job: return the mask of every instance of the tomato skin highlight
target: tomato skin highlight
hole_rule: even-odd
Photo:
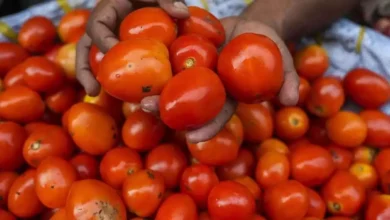
[[[166,85],[161,94],[159,103],[160,115],[163,122],[169,127],[176,130],[184,130],[197,128],[212,120],[221,110],[226,100],[226,94],[222,83],[216,74],[211,70],[204,67],[194,67],[183,71],[174,76]],[[203,111],[205,106],[207,106],[207,111]]]

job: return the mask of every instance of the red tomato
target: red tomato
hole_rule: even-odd
[[[341,146],[352,148],[357,147],[363,143],[367,137],[367,133],[368,129],[366,124],[362,118],[357,114],[352,112],[344,111],[340,111],[328,119],[326,123],[326,128],[328,136],[333,142]]]
[[[300,51],[298,51],[294,57],[294,61],[295,67],[299,75],[309,80],[313,80],[320,77],[325,73],[329,66],[329,59],[327,53],[325,49],[318,45],[311,45],[304,48]]]
[[[73,140],[77,145],[81,149],[86,152],[93,155],[101,155],[105,153],[116,145],[118,138],[118,131],[115,120],[101,108],[95,105],[87,103],[78,103],[69,108],[68,123],[68,130]]]
[[[386,173],[390,171],[390,165],[389,161],[390,155],[390,149],[384,149],[379,152],[374,161],[374,165],[380,177],[384,176]]]
[[[300,106],[304,106],[305,103],[308,98],[309,95],[311,90],[311,87],[310,83],[305,79],[306,78],[300,77],[299,94],[299,99],[297,105]]]
[[[286,155],[276,152],[270,151],[265,153],[258,160],[255,173],[255,177],[258,184],[263,188],[268,188],[272,186],[276,185],[289,179],[290,171],[290,167],[288,159]]]
[[[255,143],[259,143],[263,141],[272,137],[273,131],[273,120],[272,116],[270,112],[267,108],[260,104],[249,104],[239,103],[237,108],[236,113],[241,120],[244,128],[244,140],[248,142]]]
[[[336,113],[340,110],[344,103],[345,99],[344,91],[342,85],[339,80],[331,77],[324,77],[318,79],[314,81],[312,85],[310,94],[307,99],[306,106],[309,112],[319,117],[328,117]]]
[[[216,66],[217,62],[218,53],[217,49],[211,42],[199,35],[190,34],[177,38],[172,44],[170,48],[170,58],[174,73],[178,73],[186,69],[194,67],[205,67],[214,70]]]
[[[358,179],[347,171],[340,170],[336,172],[322,188],[322,195],[324,200],[327,205],[329,213],[337,215],[348,216],[352,216],[356,214],[362,207],[364,203],[365,197],[365,189]]]
[[[1,171],[0,174],[0,208],[5,207],[6,207],[9,193],[11,186],[18,176],[19,175],[15,172],[5,171]]]
[[[377,172],[373,166],[369,164],[361,163],[355,163],[349,168],[349,172],[355,176],[361,183],[365,188],[369,190],[374,189],[378,186],[378,176]]]
[[[51,220],[67,220],[66,211],[64,208],[60,208],[62,209],[57,210],[54,214],[50,219]]]
[[[360,68],[352,70],[348,73],[344,79],[344,87],[346,92],[351,98],[354,101],[361,106],[365,108],[375,109],[381,106],[390,100],[390,85],[388,81],[382,76],[377,73],[371,71],[367,69]]]
[[[191,220],[197,220],[198,218],[197,208],[195,203],[191,197],[186,194],[181,193],[177,193],[170,196],[162,203],[156,215],[155,220],[180,219]]]
[[[128,116],[122,128],[122,138],[126,146],[134,150],[141,151],[145,151],[150,150],[155,147],[160,143],[164,136],[166,132],[166,128],[162,121],[152,114],[140,110],[135,112]]]
[[[97,179],[99,175],[99,163],[96,158],[90,155],[84,153],[80,153],[76,155],[69,161],[72,164],[76,170],[78,174],[78,178],[79,180],[88,179]]]
[[[99,106],[102,108],[114,118],[118,124],[122,124],[122,119],[123,119],[121,110],[122,102],[106,93],[103,89],[101,89],[99,94],[98,95],[93,97],[86,94],[83,98],[83,102],[94,104]]]
[[[202,67],[195,67],[193,68],[187,69],[179,73],[168,82],[164,88],[161,94],[159,103],[160,115],[163,122],[172,129],[179,130],[193,129],[199,127],[213,119],[221,110],[226,100],[226,94],[222,83],[216,74],[212,70]],[[207,106],[207,111],[204,111],[204,106]]]
[[[188,8],[190,15],[190,17],[178,21],[179,35],[195,34],[199,35],[211,41],[216,47],[220,47],[225,41],[226,36],[224,28],[220,21],[213,14],[206,10],[199,7],[193,6],[189,6]]]
[[[13,213],[16,216],[20,218],[29,218],[35,216],[43,211],[44,207],[39,200],[37,195],[35,191],[35,181],[34,179],[36,175],[36,170],[30,169],[21,174],[18,178],[16,178],[10,189],[8,199],[8,207],[9,211]]]
[[[365,220],[369,220],[390,219],[390,195],[383,194],[374,196],[369,200],[365,215]]]
[[[143,165],[141,157],[137,152],[131,149],[124,147],[119,147],[110,150],[104,155],[102,160],[100,164],[100,173],[103,181],[112,187],[116,189],[121,189],[124,181],[125,181],[126,176],[130,175],[142,169]]]
[[[270,151],[275,152],[276,152],[287,155],[289,153],[289,149],[287,145],[283,142],[280,140],[273,138],[269,138],[271,139],[267,139],[255,148],[256,157],[258,160],[261,156]]]
[[[181,179],[180,187],[180,191],[187,194],[191,196],[199,208],[203,209],[207,207],[207,199],[212,188],[218,184],[219,182],[218,178],[214,171],[209,167],[205,165],[197,164],[186,168],[183,173]]]
[[[41,122],[39,121],[37,122],[31,122],[25,125],[24,127],[28,135],[29,135],[34,132],[40,130],[40,131],[42,130],[46,130],[50,129],[52,125],[45,122]]]
[[[305,112],[305,111],[298,107],[285,107],[276,112],[275,117],[275,129],[276,133],[281,139],[290,140],[295,140],[300,138],[305,135],[309,128],[309,118]]]
[[[76,43],[82,36],[85,32],[86,27],[88,19],[90,15],[90,11],[87,9],[76,9],[72,11],[65,14],[61,19],[58,25],[58,32],[61,39],[66,43]]]
[[[77,175],[76,171],[72,165],[67,161],[61,158],[57,157],[48,157],[40,163],[36,170],[35,185],[35,190],[39,199],[46,207],[53,208],[60,208],[64,206],[66,202],[67,197],[72,184],[77,180]]]
[[[367,125],[368,130],[367,131],[367,136],[365,142],[367,145],[379,148],[383,148],[390,147],[390,116],[387,115],[379,111],[373,110],[368,110],[360,112],[360,116],[364,121]]]
[[[326,149],[319,146],[313,145],[309,145],[303,146],[294,149],[290,154],[291,172],[293,178],[303,184],[309,187],[313,187],[322,185],[333,173],[335,169],[334,163],[331,154]]]
[[[310,188],[307,188],[307,193],[309,200],[309,206],[308,210],[306,214],[306,217],[315,217],[321,219],[323,219],[325,215],[326,211],[326,206],[323,200],[319,194],[317,192]]]
[[[255,200],[252,194],[246,187],[239,183],[231,181],[223,181],[214,187],[210,192],[208,199],[208,210],[210,215],[212,219],[248,219],[255,214]]]
[[[71,156],[74,148],[73,143],[70,137],[66,132],[66,131],[59,126],[52,125],[48,125],[47,129],[37,130],[32,132],[28,137],[24,144],[23,150],[23,154],[24,158],[29,165],[33,167],[37,167],[44,159],[50,156],[55,156],[67,159]]]
[[[234,181],[239,183],[243,185],[250,191],[254,198],[257,204],[260,204],[261,194],[261,190],[259,186],[254,179],[248,176],[244,176],[236,179]]]
[[[71,85],[66,85],[61,88],[55,92],[46,95],[45,102],[49,109],[55,113],[63,113],[69,109],[76,101],[76,96],[77,94],[75,88]]]
[[[132,114],[138,111],[139,110],[141,110],[141,107],[139,103],[125,102],[123,102],[122,105],[122,112],[125,117],[126,118]]]
[[[200,142],[195,144],[193,143],[187,143],[188,148],[192,156],[197,159],[200,163],[208,165],[216,165],[214,166],[223,165],[232,162],[237,158],[240,147],[236,141],[235,136],[225,129],[222,129],[216,136],[209,140],[204,142]]]
[[[165,85],[172,77],[172,73],[169,58],[169,52],[165,45],[158,41],[151,39],[134,39],[132,40],[119,42],[105,54],[100,64],[97,79],[101,83],[103,88],[111,95],[124,101],[131,102],[139,102],[143,98],[147,96],[156,95],[160,94]]]
[[[242,122],[240,118],[239,118],[235,113],[225,125],[225,128],[235,136],[237,140],[237,142],[240,146],[242,144],[244,136],[244,130]]]
[[[55,27],[53,23],[48,18],[41,16],[36,16],[27,20],[22,26],[19,32],[18,37],[18,43],[27,50],[33,53],[40,53],[45,52],[52,48],[55,42],[57,36],[57,32]]]
[[[316,118],[312,120],[310,120],[310,124],[309,129],[306,135],[309,140],[314,144],[325,146],[329,144],[330,144],[330,142],[326,129],[326,119],[322,118]]]
[[[4,119],[19,122],[26,123],[37,120],[43,116],[45,107],[44,103],[38,93],[24,86],[14,86],[1,93],[0,94],[0,117]]]
[[[353,161],[353,154],[348,150],[337,145],[333,144],[332,144],[327,147],[327,148],[332,156],[333,161],[336,169],[341,170],[348,170]]]
[[[23,149],[23,145],[27,137],[27,133],[23,127],[13,122],[2,122],[0,125],[0,170],[5,171],[12,171],[17,169],[23,165],[24,161],[22,153]]]
[[[127,220],[127,215],[125,206],[119,194],[115,190],[104,183],[98,180],[89,179],[74,182],[70,190],[66,203],[65,208],[68,220],[89,219],[105,219],[109,218],[111,220]]]
[[[3,79],[4,88],[6,89],[16,85],[26,85],[23,78],[24,78],[25,70],[22,62],[14,67],[9,71],[8,71]]]
[[[16,44],[7,42],[1,42],[0,45],[0,77],[4,77],[10,70],[16,66],[21,63],[26,59],[27,59],[29,55],[26,50],[25,50],[20,46]]]
[[[75,66],[76,60],[76,43],[68,43],[70,44],[66,44],[59,48],[58,52],[55,58],[55,62],[62,68],[65,74],[68,79],[73,80],[76,78]]]
[[[38,92],[50,92],[59,88],[64,82],[64,75],[62,71],[59,66],[54,63],[46,58],[42,56],[34,56],[36,57],[31,57],[25,60],[21,65],[24,70],[24,74],[23,79],[27,86],[34,90]]]
[[[355,148],[353,152],[354,162],[361,163],[372,164],[378,152],[377,149],[376,149],[369,147],[362,146]]]
[[[163,42],[167,47],[175,40],[177,33],[177,28],[175,23],[171,17],[161,8],[153,7],[145,7],[134,11],[129,14],[125,17],[121,23],[119,31],[119,37],[121,41],[128,40],[132,40],[136,38],[149,38],[157,40]]]
[[[182,174],[188,163],[187,159],[185,155],[181,150],[180,147],[173,144],[162,144],[148,152],[145,162],[145,166],[146,168],[160,173],[164,176],[165,184],[167,188],[174,188],[179,185]]]
[[[92,45],[90,50],[89,53],[89,63],[91,70],[95,77],[97,76],[99,68],[100,63],[104,56],[104,54],[98,49],[96,45]]]
[[[55,44],[57,45],[54,45],[51,49],[47,51],[44,55],[47,59],[53,62],[55,62],[56,57],[58,53],[58,51],[61,47],[63,45],[59,44]]]
[[[162,201],[165,190],[164,179],[162,175],[158,173],[151,170],[142,170],[128,176],[125,180],[123,185],[122,194],[124,201],[130,211],[138,216],[143,217],[149,217],[154,214],[157,210]]]
[[[5,220],[17,220],[15,216],[11,213],[5,210],[1,209],[0,210],[0,219]]]
[[[256,164],[255,163],[255,158],[253,154],[253,153],[246,149],[242,148],[241,148],[238,153],[236,159],[226,164],[217,167],[216,170],[218,177],[222,180],[232,180],[241,177],[248,176],[252,176]]]
[[[276,220],[299,219],[303,219],[307,212],[309,207],[309,199],[308,194],[306,189],[303,185],[293,179],[288,181],[282,182],[264,191],[264,210],[267,215],[270,219]]]
[[[251,103],[270,100],[278,94],[283,82],[283,66],[281,54],[276,44],[272,40],[265,36],[251,33],[247,33],[238,36],[229,42],[224,48],[220,54],[218,62],[218,73],[228,92],[237,100],[241,102]]]
[[[381,175],[383,176],[380,176],[380,186],[383,193],[390,194],[390,171],[388,171],[384,174]]]

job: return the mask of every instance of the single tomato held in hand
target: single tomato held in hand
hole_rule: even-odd
[[[96,45],[92,45],[89,54],[89,64],[92,72],[95,77],[97,76],[99,68],[100,63],[104,56],[104,54],[98,49]]]

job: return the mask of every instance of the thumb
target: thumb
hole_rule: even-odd
[[[186,6],[184,2],[180,1],[172,0],[157,0],[157,1],[162,9],[164,9],[167,13],[173,17],[178,18],[187,18],[189,15],[188,7]]]

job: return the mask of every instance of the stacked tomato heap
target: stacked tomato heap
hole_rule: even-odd
[[[120,42],[104,55],[94,45],[89,54],[91,69],[103,88],[97,97],[87,97],[75,79],[75,43],[83,35],[89,12],[85,10],[75,10],[64,16],[57,29],[44,17],[33,17],[23,25],[18,38],[19,44],[0,43],[0,73],[3,80],[0,96],[0,179],[0,219],[92,219],[118,220],[147,218],[160,220],[179,219],[214,219],[245,220],[256,219],[285,220],[351,220],[357,218],[371,220],[390,218],[390,117],[376,109],[390,99],[390,85],[384,78],[366,69],[357,69],[350,72],[344,80],[322,76],[329,66],[327,54],[319,45],[312,45],[296,52],[291,48],[296,68],[300,75],[299,101],[296,107],[285,107],[276,99],[283,82],[283,64],[278,48],[269,38],[254,34],[243,34],[230,41],[218,55],[217,49],[226,41],[222,24],[214,16],[200,8],[190,7],[191,18],[175,21],[159,8],[143,8],[128,15],[121,24],[119,32]],[[211,140],[198,143],[186,143],[184,131],[197,128],[213,119],[221,110],[227,98],[227,94],[239,102],[236,111],[224,128]],[[159,95],[160,117],[141,111],[139,102],[145,97]],[[347,96],[364,108],[359,114],[341,110]],[[57,30],[64,45],[56,44]]]

